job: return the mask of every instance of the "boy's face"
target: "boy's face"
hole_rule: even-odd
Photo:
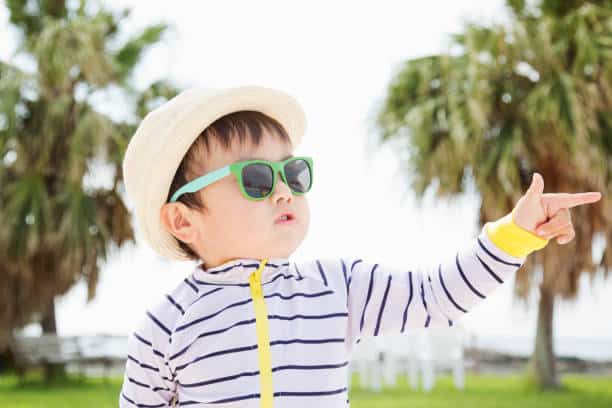
[[[278,173],[275,189],[270,196],[260,201],[252,201],[245,198],[241,193],[237,179],[230,175],[198,191],[200,197],[206,208],[202,210],[190,209],[182,203],[165,203],[161,210],[162,220],[168,230],[175,236],[188,244],[200,255],[207,269],[237,258],[287,258],[300,245],[306,234],[309,223],[309,210],[306,195],[294,196]],[[199,176],[235,162],[252,159],[264,159],[274,161],[284,160],[293,154],[291,145],[283,142],[264,128],[261,144],[257,147],[250,143],[241,146],[237,141],[227,151],[214,140],[210,141],[210,153],[203,149]],[[294,216],[292,221],[280,224],[275,222],[282,213],[290,213]]]

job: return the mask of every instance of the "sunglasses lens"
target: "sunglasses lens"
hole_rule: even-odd
[[[311,170],[307,162],[302,159],[296,159],[286,164],[284,169],[289,186],[294,192],[301,193],[307,192],[311,188],[312,177]]]
[[[248,195],[254,198],[261,198],[267,196],[271,190],[273,182],[273,173],[270,166],[260,163],[254,163],[244,167],[242,171],[242,177],[244,188]]]

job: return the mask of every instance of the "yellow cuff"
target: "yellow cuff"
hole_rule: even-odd
[[[512,212],[496,221],[486,223],[485,229],[490,240],[498,247],[510,255],[519,258],[523,258],[533,251],[538,250],[546,246],[549,241],[518,226],[514,221],[514,208]]]

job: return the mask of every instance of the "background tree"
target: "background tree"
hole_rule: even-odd
[[[26,72],[10,61],[0,61],[0,190],[0,340],[0,350],[4,349],[13,330],[39,318],[44,332],[56,333],[54,298],[65,293],[81,279],[87,281],[88,301],[94,298],[101,263],[107,256],[107,248],[112,242],[118,246],[133,237],[129,213],[119,194],[123,187],[121,165],[124,150],[139,121],[152,106],[178,93],[172,85],[164,81],[155,82],[142,92],[130,86],[131,75],[146,50],[158,42],[167,26],[163,24],[149,26],[131,38],[122,41],[119,29],[130,10],[115,13],[105,10],[96,2],[83,0],[72,9],[63,1],[45,1],[7,0],[10,21],[19,31],[21,38],[16,52],[34,62],[35,69]],[[133,113],[131,121],[117,121],[96,110],[91,101],[92,95],[111,87],[121,90],[125,96],[125,110]],[[102,160],[114,169],[111,188],[89,188],[83,183],[94,159]]]
[[[507,214],[527,189],[535,170],[543,176],[547,190],[557,192],[612,191],[612,1],[544,1],[536,3],[514,0],[507,2],[510,20],[507,24],[466,24],[463,32],[452,37],[448,53],[409,60],[398,69],[389,85],[383,105],[377,113],[376,124],[380,144],[394,140],[404,143],[399,151],[411,177],[411,185],[418,197],[422,197],[428,186],[437,185],[436,196],[443,197],[465,192],[467,181],[473,182],[482,199],[479,214],[479,225]],[[576,296],[580,277],[585,273],[593,277],[598,270],[607,276],[612,265],[612,199],[604,193],[602,199],[596,204],[573,209],[576,238],[563,247],[551,242],[546,248],[531,255],[517,274],[515,293],[524,300],[534,286],[540,290],[535,348],[529,366],[532,377],[541,388],[555,388],[559,386],[553,350],[553,314],[555,297],[570,299]],[[593,260],[592,247],[595,240],[608,243],[600,260]]]

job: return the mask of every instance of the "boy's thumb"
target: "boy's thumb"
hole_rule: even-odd
[[[544,187],[544,184],[542,176],[539,173],[535,172],[532,177],[532,181],[531,184],[528,189],[527,194],[531,196],[537,196],[542,195]]]

